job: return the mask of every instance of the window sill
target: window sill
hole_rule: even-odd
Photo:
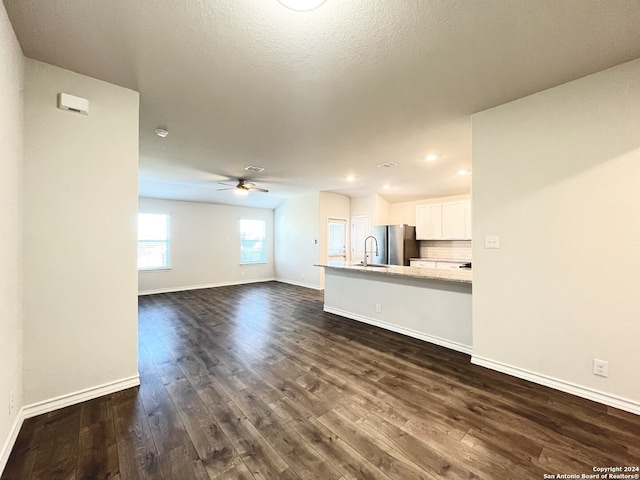
[[[148,272],[167,271],[171,271],[171,267],[160,267],[156,268],[146,268],[138,269],[138,271],[139,273]]]

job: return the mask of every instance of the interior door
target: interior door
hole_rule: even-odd
[[[346,262],[347,251],[346,247],[347,233],[347,220],[343,219],[329,218],[327,232],[328,232],[327,251],[327,260],[329,264],[340,262]]]
[[[361,215],[357,216],[353,216],[351,220],[351,263],[360,263],[364,258],[364,246],[365,238],[371,234],[371,215]]]

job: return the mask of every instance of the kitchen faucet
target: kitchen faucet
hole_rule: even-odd
[[[362,265],[366,267],[367,265],[367,241],[370,237],[371,238],[375,241],[375,256],[378,256],[378,243],[376,238],[372,235],[366,237],[364,243],[364,258],[362,262]]]

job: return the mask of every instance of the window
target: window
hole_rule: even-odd
[[[264,220],[256,220],[240,219],[240,239],[241,245],[240,264],[245,264],[266,263],[266,225]]]
[[[346,233],[346,220],[342,219],[336,219],[328,218],[328,242],[327,253],[328,257],[344,257],[345,253]]]
[[[138,213],[138,270],[169,269],[169,216],[164,214],[154,214]]]

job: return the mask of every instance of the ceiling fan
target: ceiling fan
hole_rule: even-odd
[[[268,192],[268,190],[262,188],[256,187],[254,183],[246,181],[245,179],[239,178],[237,184],[235,185],[223,182],[219,182],[218,181],[219,185],[223,185],[228,188],[219,188],[218,191],[233,190],[234,194],[242,195],[246,195],[250,192]]]

